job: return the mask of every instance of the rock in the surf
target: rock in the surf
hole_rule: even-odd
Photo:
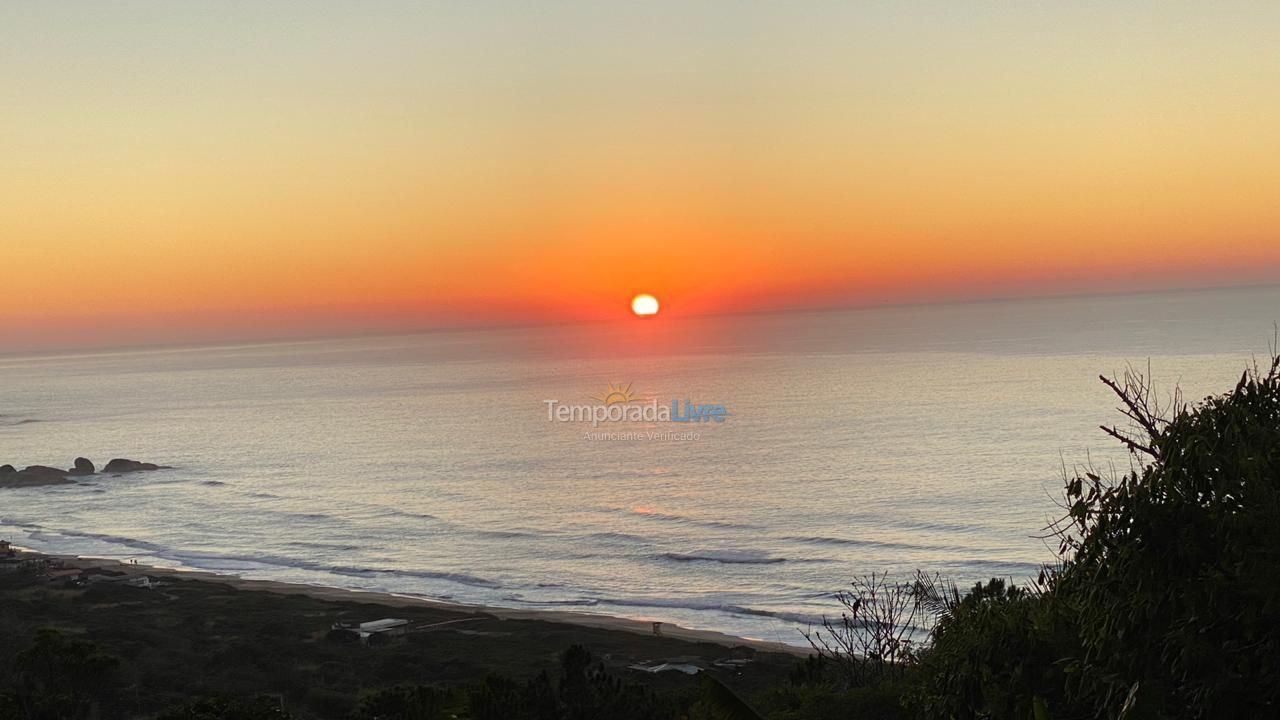
[[[103,470],[104,473],[121,473],[158,470],[163,466],[124,458],[114,458],[107,463]]]
[[[68,474],[75,475],[91,475],[95,473],[95,466],[93,462],[86,458],[82,457],[77,457],[74,461],[74,467],[68,471]]]

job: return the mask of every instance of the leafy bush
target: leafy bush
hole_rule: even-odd
[[[933,631],[931,647],[920,655],[919,684],[912,699],[923,718],[1012,718],[1077,717],[1079,710],[1066,697],[1062,659],[1078,653],[1072,616],[1052,593],[1035,593],[995,578],[985,584],[977,584],[969,594],[948,604]]]
[[[1102,427],[1140,460],[1135,469],[1109,482],[1093,471],[1067,478],[1064,517],[1055,527],[1060,541],[1060,565],[1045,569],[1032,591],[994,579],[964,596],[919,574],[913,588],[914,609],[902,605],[900,591],[877,603],[894,586],[882,579],[839,598],[846,611],[836,629],[842,641],[815,646],[820,654],[854,670],[852,686],[881,687],[886,674],[865,671],[890,654],[909,686],[909,703],[922,718],[1247,718],[1280,716],[1280,361],[1277,357],[1267,370],[1248,370],[1232,391],[1188,406],[1176,395],[1168,408],[1156,403],[1149,380],[1132,370],[1118,380],[1102,379],[1118,396],[1132,428]],[[896,652],[901,635],[882,630],[929,615],[921,607],[937,616],[926,647],[918,652]],[[799,671],[811,685],[822,669],[810,663]]]
[[[10,702],[21,707],[24,717],[69,719],[91,717],[97,714],[99,705],[110,700],[113,689],[111,681],[119,665],[119,659],[102,653],[93,642],[68,637],[54,629],[40,629],[32,645],[17,655],[14,664],[17,688]]]
[[[1280,708],[1280,360],[1274,360],[1268,372],[1247,371],[1231,393],[1206,399],[1192,408],[1176,403],[1167,417],[1153,403],[1146,379],[1130,372],[1121,383],[1109,382],[1125,404],[1123,410],[1136,426],[1132,433],[1106,428],[1148,464],[1109,484],[1093,473],[1071,479],[1067,488],[1069,515],[1062,534],[1066,565],[1054,590],[1074,606],[1084,652],[1072,666],[1079,680],[1072,690],[1092,703],[1098,713],[1114,717],[1276,717]]]

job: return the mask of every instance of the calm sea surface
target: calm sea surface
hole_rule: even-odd
[[[438,333],[406,336],[48,356],[0,356],[0,462],[69,466],[73,457],[127,457],[172,465],[174,469],[63,486],[0,491],[0,535],[28,547],[273,579],[524,608],[558,608],[659,620],[802,645],[796,628],[834,610],[831,594],[858,573],[927,569],[966,583],[995,576],[1030,578],[1053,554],[1041,535],[1055,508],[1064,465],[1129,466],[1127,457],[1096,428],[1118,417],[1097,375],[1148,364],[1166,392],[1177,382],[1190,398],[1227,390],[1253,358],[1265,359],[1280,312],[1280,287],[1119,296]],[[636,405],[722,405],[729,415],[720,423],[548,421],[547,402],[595,406],[610,387],[630,385]]]

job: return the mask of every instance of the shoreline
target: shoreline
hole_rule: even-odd
[[[495,618],[499,620],[535,621],[695,643],[707,643],[729,648],[744,647],[760,652],[784,654],[802,658],[813,653],[809,648],[784,643],[737,636],[717,631],[688,628],[669,622],[661,622],[661,637],[654,634],[654,622],[608,614],[567,610],[510,608],[498,606],[465,604],[382,591],[364,590],[270,580],[251,579],[209,571],[136,564],[115,559],[43,552],[16,545],[12,545],[22,558],[56,560],[71,568],[82,569],[99,568],[120,571],[131,577],[144,576],[201,581],[243,591],[287,595],[299,595],[322,601],[367,603],[393,608],[427,608],[449,613]]]

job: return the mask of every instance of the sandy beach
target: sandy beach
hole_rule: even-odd
[[[444,612],[476,616],[487,616],[503,620],[526,620],[547,622],[648,636],[655,636],[654,622],[604,614],[554,610],[530,610],[455,603],[398,594],[250,579],[231,575],[130,563],[113,559],[41,554],[25,548],[19,548],[25,557],[55,559],[65,567],[82,569],[105,568],[122,572],[131,577],[142,576],[200,581],[218,584],[244,591],[304,596],[326,601],[363,603],[396,608],[427,608]],[[697,643],[711,643],[729,648],[744,647],[763,652],[781,653],[803,657],[811,653],[805,648],[778,642],[739,637],[719,632],[686,628],[670,623],[660,623],[660,637]]]
[[[562,655],[576,646],[586,651],[604,672],[655,692],[696,693],[700,674],[708,673],[747,696],[784,680],[804,653],[797,648],[664,624],[657,636],[651,622],[586,613],[471,606],[398,595],[268,581],[77,556],[43,554],[20,550],[0,574],[0,637],[7,637],[6,662],[36,641],[44,629],[86,640],[121,664],[115,687],[128,689],[112,701],[127,716],[146,715],[180,704],[192,697],[269,695],[282,698],[291,710],[306,716],[343,717],[371,690],[409,684],[462,689],[497,674],[522,683],[560,669]],[[394,621],[397,631],[363,638],[346,628]]]

